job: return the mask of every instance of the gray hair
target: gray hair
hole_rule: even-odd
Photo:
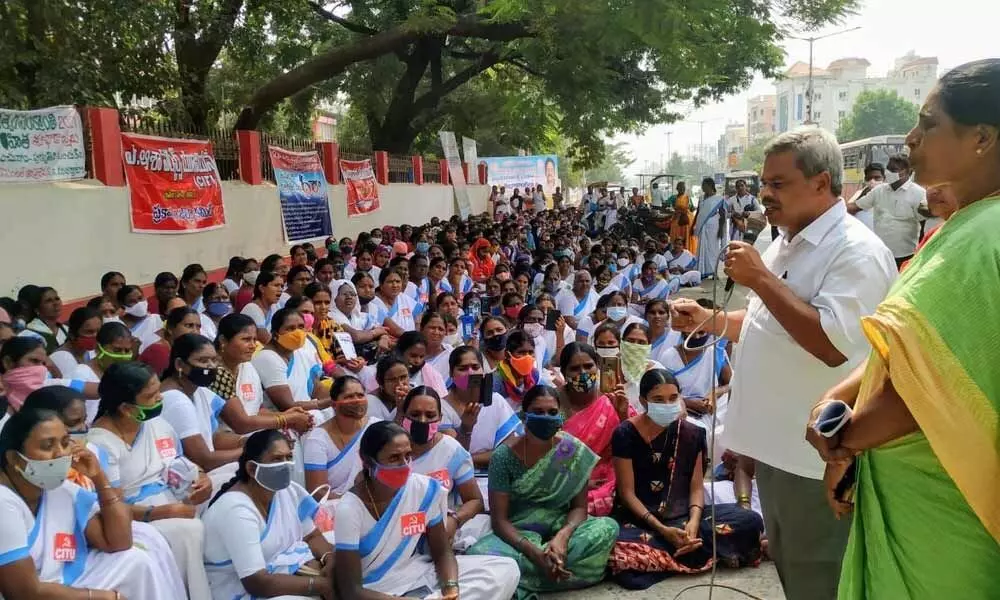
[[[791,152],[795,154],[797,167],[809,178],[828,171],[831,179],[831,191],[836,197],[842,193],[844,165],[843,156],[836,137],[827,130],[814,126],[804,126],[780,135],[769,142],[764,149],[765,157],[778,153]]]

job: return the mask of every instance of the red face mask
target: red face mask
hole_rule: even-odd
[[[404,486],[411,473],[411,467],[409,463],[397,466],[388,466],[376,464],[373,475],[375,479],[393,490],[397,490]]]
[[[513,306],[515,307],[508,307],[504,309],[504,314],[510,319],[516,321],[518,318],[520,311],[519,307]]]
[[[74,345],[78,348],[85,351],[94,351],[97,347],[97,343],[96,336],[82,336],[75,338]]]

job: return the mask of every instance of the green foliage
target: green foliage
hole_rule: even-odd
[[[903,98],[896,91],[880,89],[862,92],[857,98],[850,113],[840,123],[837,133],[838,139],[842,143],[880,135],[905,134],[916,124],[919,110],[917,106]]]
[[[625,171],[635,160],[622,143],[608,145],[602,149],[603,159],[597,166],[584,172],[586,183],[603,181],[624,183],[626,179]]]
[[[771,138],[760,140],[750,145],[740,160],[736,170],[748,170],[760,173],[762,169],[764,160],[764,149]]]

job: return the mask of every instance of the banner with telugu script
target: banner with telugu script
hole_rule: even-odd
[[[356,217],[376,212],[381,208],[378,184],[370,160],[366,159],[360,161],[340,160],[341,171],[347,188],[347,213],[349,217]]]
[[[143,233],[191,233],[218,228],[226,225],[220,178],[209,141],[167,138],[126,133],[122,133],[122,154],[130,202],[130,218],[132,231]]]
[[[448,131],[440,131],[439,134],[445,157],[447,161],[451,183],[453,188],[461,219],[466,220],[471,215],[471,204],[468,194],[465,176],[455,134]]]
[[[79,179],[86,177],[84,141],[80,116],[73,106],[58,106],[36,110],[24,111],[0,109],[0,182],[46,182]]]
[[[274,146],[269,146],[268,150],[277,184],[284,232],[286,242],[296,242],[332,236],[333,229],[326,182],[318,152],[293,152]]]

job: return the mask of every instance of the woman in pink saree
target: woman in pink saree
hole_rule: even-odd
[[[583,442],[601,458],[592,471],[588,487],[588,513],[595,516],[606,516],[611,513],[614,503],[616,480],[612,459],[611,442],[613,434],[618,425],[635,413],[630,409],[624,387],[616,382],[610,393],[601,394],[602,387],[607,389],[609,385],[600,386],[601,371],[599,367],[601,360],[594,348],[587,344],[575,342],[565,346],[560,356],[560,368],[565,379],[563,411],[566,419],[563,430]]]

